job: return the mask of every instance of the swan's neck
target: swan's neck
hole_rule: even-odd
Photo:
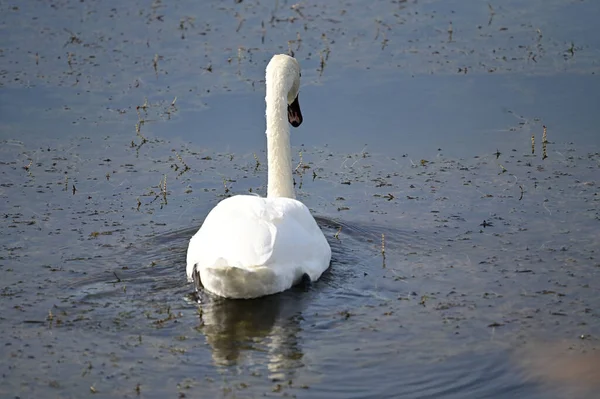
[[[290,130],[287,113],[287,93],[289,89],[288,85],[285,81],[285,74],[280,71],[273,71],[272,75],[267,75],[266,80],[266,124],[268,168],[268,176],[267,197],[280,197],[295,198],[292,174],[292,166],[290,136]]]

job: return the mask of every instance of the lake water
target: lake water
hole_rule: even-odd
[[[466,1],[307,2],[265,1],[63,1],[0,2],[0,195],[3,202],[0,227],[1,357],[0,397],[29,398],[129,397],[470,398],[597,398],[600,393],[600,118],[597,108],[600,103],[600,4],[590,1],[546,0],[490,2]],[[184,276],[187,244],[209,210],[222,198],[250,191],[265,195],[264,69],[272,54],[293,52],[303,67],[300,99],[305,123],[292,133],[297,195],[316,216],[333,250],[332,266],[317,283],[253,301],[220,300],[201,292],[198,297]]]

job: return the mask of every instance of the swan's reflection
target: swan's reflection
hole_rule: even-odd
[[[219,298],[202,294],[201,303],[201,326],[199,330],[204,334],[212,350],[213,362],[219,366],[228,366],[246,363],[254,363],[256,357],[266,356],[270,379],[285,380],[296,369],[303,366],[303,353],[298,341],[298,334],[301,330],[300,323],[302,312],[310,294],[299,288],[294,288],[283,293],[250,300],[235,300]]]

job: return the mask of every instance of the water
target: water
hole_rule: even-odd
[[[598,395],[599,277],[599,214],[598,64],[597,5],[592,2],[555,1],[496,4],[461,2],[302,3],[294,8],[287,2],[132,3],[67,1],[1,5],[0,84],[2,233],[0,237],[3,309],[0,330],[3,337],[1,397],[79,397],[94,392],[97,397],[295,397],[594,398]],[[333,250],[333,264],[318,283],[250,302],[219,300],[202,293],[197,299],[184,273],[187,243],[213,205],[230,194],[266,191],[263,70],[271,53],[288,51],[288,45],[302,63],[304,124],[293,132],[295,161],[301,166],[295,176],[298,197],[313,211]],[[547,126],[545,159],[542,133]]]

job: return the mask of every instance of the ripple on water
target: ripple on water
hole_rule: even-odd
[[[360,351],[353,354],[352,360],[347,359],[354,367],[344,368],[327,380],[323,392],[327,397],[340,398],[386,398],[407,397],[430,398],[481,398],[485,397],[508,398],[523,395],[533,398],[549,397],[539,395],[533,383],[516,383],[516,370],[510,366],[506,354],[496,353],[472,353],[466,352],[460,355],[447,358],[439,357],[424,348],[407,345],[402,349],[390,354],[390,348],[382,346],[378,349],[369,350],[367,355],[361,356]]]
[[[389,239],[390,253],[397,246],[411,246],[415,252],[426,252],[437,246],[434,240],[421,238],[411,233],[367,224],[318,219],[331,243],[333,252],[332,267],[320,281],[308,287],[298,287],[278,295],[247,301],[225,300],[201,293],[201,304],[183,300],[191,294],[191,285],[184,282],[183,269],[186,242],[194,230],[188,229],[157,236],[112,256],[116,259],[144,264],[152,258],[156,266],[129,270],[110,270],[70,285],[69,301],[90,318],[88,323],[72,322],[71,327],[138,334],[148,340],[165,335],[194,334],[176,345],[183,354],[177,358],[184,363],[203,363],[202,372],[212,374],[206,367],[206,357],[219,370],[233,380],[245,381],[255,375],[265,375],[275,383],[292,381],[291,388],[318,386],[302,393],[310,397],[395,397],[399,395],[458,398],[465,395],[507,397],[519,392],[534,392],[528,384],[516,383],[514,371],[503,352],[471,352],[463,340],[458,347],[453,339],[454,331],[439,331],[439,318],[427,308],[416,304],[420,300],[409,292],[417,288],[401,280],[394,280],[388,264],[384,267],[378,239],[384,233]],[[333,238],[340,225],[343,229],[338,238]],[[201,336],[207,346],[197,343]],[[161,354],[160,347],[150,351]]]
[[[350,186],[338,182],[333,191],[344,190],[344,201],[315,188],[330,184],[336,172],[319,171],[325,182],[304,182],[307,191],[321,192],[325,198],[316,198],[299,189],[302,199],[329,216],[317,219],[333,249],[332,266],[317,283],[253,301],[228,301],[201,294],[201,303],[195,302],[185,276],[185,254],[188,241],[197,227],[161,232],[141,220],[151,217],[133,209],[104,246],[101,235],[90,238],[88,230],[71,233],[82,247],[63,244],[70,241],[58,234],[51,239],[69,249],[66,270],[46,271],[45,294],[52,302],[37,303],[38,318],[18,298],[31,298],[21,284],[4,290],[7,299],[32,322],[27,329],[9,328],[12,345],[42,337],[41,344],[18,349],[27,354],[47,351],[77,358],[64,381],[89,390],[92,378],[126,387],[136,378],[158,393],[172,392],[179,383],[223,396],[224,388],[248,397],[280,392],[305,397],[487,397],[549,397],[536,383],[549,373],[533,373],[534,378],[525,378],[509,349],[520,346],[533,331],[549,330],[572,335],[593,336],[598,327],[593,258],[597,247],[595,197],[592,185],[573,184],[568,177],[553,174],[562,166],[545,163],[550,172],[536,171],[525,165],[512,168],[522,181],[535,182],[520,203],[515,178],[499,175],[490,159],[458,162],[437,160],[426,167],[408,167],[386,181],[385,191],[403,191],[402,180],[432,179],[429,186],[414,184],[418,193],[401,200],[373,196],[364,188],[372,183],[372,167],[344,173],[344,179],[356,178]],[[93,205],[67,192],[71,206],[52,211],[49,222],[72,215],[109,226],[122,217],[120,212],[93,213]],[[9,214],[20,235],[18,245],[46,240],[46,230],[28,231],[36,224],[19,223],[24,216]],[[581,179],[591,180],[598,157],[581,158]],[[168,204],[186,217],[190,204],[175,198]],[[48,176],[47,186],[65,196],[64,186]],[[206,171],[207,187],[220,186],[222,182]],[[160,205],[145,199],[146,212],[156,211]],[[223,195],[210,192],[205,197],[211,205]],[[443,198],[461,195],[463,202],[447,204]],[[45,375],[54,376],[51,361],[44,361]],[[574,223],[567,229],[555,230],[567,221]],[[17,364],[20,370],[28,369],[23,358]],[[484,217],[494,224],[487,227],[480,225]],[[174,382],[169,388],[155,379]],[[304,152],[305,161],[310,163],[310,151]],[[10,255],[25,252],[15,247]],[[360,162],[369,163],[369,158],[359,157]],[[18,191],[26,198],[28,188]],[[101,196],[101,189],[89,196]],[[230,162],[228,157],[214,163]],[[35,183],[44,183],[42,174]]]

